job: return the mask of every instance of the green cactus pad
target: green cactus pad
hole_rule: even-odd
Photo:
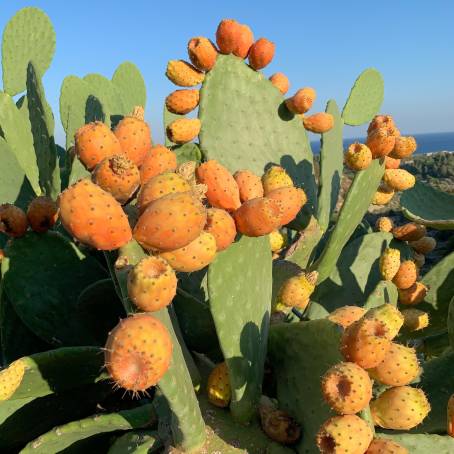
[[[396,435],[386,434],[378,434],[379,437],[389,439],[407,448],[410,454],[427,454],[432,452],[438,454],[452,454],[454,451],[454,438],[446,435],[445,436],[441,435],[405,434]]]
[[[69,186],[84,178],[91,178],[91,174],[84,166],[80,160],[76,157],[75,157],[72,163],[71,170],[71,171],[69,175],[68,184]]]
[[[146,89],[145,82],[141,73],[137,66],[131,62],[124,62],[118,66],[112,77],[112,82],[119,90],[123,106],[126,112],[131,113],[135,106],[142,106],[144,109],[146,105]]]
[[[113,443],[108,452],[108,454],[123,454],[127,453],[144,454],[149,454],[155,452],[162,447],[162,443],[160,440],[156,431],[146,430],[138,430],[129,432],[121,436]]]
[[[323,282],[330,274],[335,266],[341,252],[347,242],[366,212],[379,184],[384,172],[384,164],[377,160],[373,160],[371,165],[365,170],[357,172],[347,194],[338,217],[336,225],[330,236],[327,244],[318,260],[311,268],[319,272],[319,283]]]
[[[420,182],[417,182],[414,187],[403,192],[400,199],[403,214],[410,220],[427,226],[433,229],[444,230],[454,230],[454,195],[435,189],[430,186]]]
[[[40,454],[55,454],[61,452],[66,448],[77,442],[102,433],[127,430],[144,427],[150,424],[155,418],[152,404],[148,404],[129,410],[124,410],[117,413],[103,414],[99,414],[80,420],[71,422],[64,425],[58,426],[27,444],[20,452],[23,454],[29,453]]]
[[[391,304],[395,307],[397,305],[398,295],[398,291],[396,286],[390,281],[379,281],[372,293],[370,293],[364,306],[366,310],[386,304]]]
[[[207,159],[216,159],[232,172],[245,168],[261,176],[269,163],[281,165],[286,169],[296,185],[304,189],[308,197],[307,210],[312,211],[316,209],[316,198],[312,156],[308,139],[300,118],[290,113],[285,106],[281,93],[259,72],[254,71],[240,58],[230,55],[219,55],[215,67],[207,73],[200,94],[199,117],[202,123],[200,138],[201,151]]]
[[[370,121],[378,112],[383,101],[384,93],[384,82],[380,73],[372,67],[362,72],[355,82],[350,93],[342,112],[342,118],[345,123],[352,126],[357,126]]]
[[[44,12],[36,8],[30,7],[21,9],[10,20],[7,24],[3,33],[2,48],[2,56],[3,78],[4,90],[12,96],[24,91],[26,87],[26,78],[27,66],[30,61],[34,61],[36,67],[40,74],[44,74],[51,62],[55,51],[56,40],[55,31],[49,18]]]
[[[337,202],[340,188],[340,184],[343,171],[343,139],[342,135],[343,129],[343,124],[337,104],[333,99],[327,103],[326,112],[334,116],[334,127],[329,131],[321,135],[320,166],[320,171],[318,201],[318,209],[317,216],[318,222],[322,231],[326,231],[329,225],[330,219]]]
[[[0,92],[0,128],[3,133],[3,137],[11,148],[20,165],[24,171],[36,195],[41,193],[39,182],[39,172],[33,142],[33,137],[31,133],[31,129],[28,117],[17,108],[12,98],[8,94]]]
[[[323,398],[320,385],[320,379],[328,368],[342,360],[339,350],[340,334],[340,328],[330,321],[322,319],[298,323],[273,325],[270,330],[269,347],[269,354],[273,364],[277,380],[277,396],[280,407],[291,415],[301,424],[303,431],[302,439],[297,448],[299,454],[319,454],[315,442],[315,436],[322,423],[333,415]]]
[[[449,341],[451,348],[454,349],[454,295],[450,303],[448,313],[447,324]]]
[[[208,269],[208,286],[210,306],[221,348],[228,366],[232,393],[231,409],[234,419],[240,422],[247,422],[253,417],[261,391],[271,308],[272,276],[272,261],[268,237],[251,238],[243,236],[240,240],[218,255]]]
[[[202,154],[199,147],[196,143],[189,143],[174,147],[171,149],[176,153],[177,159],[177,164],[181,164],[188,161],[194,161],[200,163],[202,159]]]
[[[80,251],[74,244],[55,231],[44,234],[30,233],[11,242],[6,251],[8,259],[2,261],[2,273],[4,281],[4,288],[18,315],[28,328],[43,340],[54,345],[80,345],[93,342],[92,335],[81,319],[77,318],[77,298],[80,292],[90,284],[105,277],[105,273],[96,260]]]

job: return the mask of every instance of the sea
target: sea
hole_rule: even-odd
[[[444,132],[440,133],[408,134],[414,136],[418,145],[416,153],[429,153],[441,151],[449,151],[454,152],[454,132]],[[351,144],[356,142],[365,143],[365,137],[360,137],[358,138],[348,138],[344,140],[344,150]],[[311,141],[311,146],[314,153],[317,154],[320,152],[320,140],[316,141]]]

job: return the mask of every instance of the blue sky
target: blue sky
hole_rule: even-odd
[[[454,2],[450,0],[415,1],[411,0],[353,1],[231,1],[217,2],[200,0],[195,2],[138,0],[126,1],[82,0],[72,1],[42,0],[29,1],[15,0],[0,0],[0,31],[17,10],[27,5],[42,8],[50,17],[57,32],[57,49],[53,62],[44,79],[47,97],[57,117],[60,85],[65,76],[72,74],[79,76],[95,72],[111,77],[118,63],[129,60],[138,65],[146,80],[148,95],[146,117],[151,124],[155,142],[163,140],[161,113],[165,96],[176,88],[163,76],[168,59],[186,58],[186,42],[195,35],[213,38],[217,25],[222,18],[234,18],[249,25],[257,38],[263,36],[276,43],[275,60],[263,71],[268,75],[281,70],[290,78],[292,91],[304,86],[313,86],[319,94],[313,111],[323,110],[327,99],[334,98],[342,106],[357,75],[364,69],[371,66],[381,71],[385,80],[385,100],[381,111],[393,115],[403,133],[454,131]],[[364,128],[346,128],[346,137],[362,135]],[[56,139],[63,143],[63,134],[60,126]]]

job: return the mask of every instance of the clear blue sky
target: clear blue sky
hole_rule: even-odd
[[[27,5],[42,8],[50,17],[57,32],[57,48],[54,60],[44,79],[47,97],[57,117],[59,91],[62,80],[69,74],[83,76],[90,72],[98,72],[110,78],[119,63],[129,59],[138,65],[146,80],[148,96],[146,115],[151,124],[155,141],[163,141],[161,113],[165,96],[176,88],[163,75],[168,59],[185,58],[187,40],[195,35],[213,38],[217,25],[222,18],[234,18],[250,26],[256,37],[264,36],[276,43],[276,56],[264,72],[268,75],[280,70],[288,75],[294,90],[303,86],[313,86],[318,91],[318,99],[313,110],[323,110],[327,99],[334,98],[342,106],[357,75],[364,69],[371,66],[381,71],[385,80],[385,101],[381,111],[393,114],[403,133],[454,131],[454,1],[384,0],[376,2],[366,1],[237,1],[200,1],[90,0],[34,0],[0,0],[0,31],[17,10]],[[346,137],[362,135],[364,128],[347,128]],[[62,143],[61,126],[56,139]]]

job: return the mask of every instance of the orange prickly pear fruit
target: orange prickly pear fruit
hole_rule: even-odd
[[[287,107],[292,113],[299,114],[303,114],[307,112],[311,108],[313,103],[316,98],[316,92],[313,88],[309,87],[304,87],[296,92],[291,98],[286,99],[285,103]]]
[[[368,310],[363,318],[367,319],[382,322],[385,326],[387,330],[386,336],[390,340],[394,339],[398,335],[399,331],[403,324],[404,319],[402,315],[398,309],[391,304],[386,303]]]
[[[2,403],[12,397],[21,384],[25,373],[27,368],[26,362],[22,358],[12,362],[9,366],[4,369],[0,371],[0,402]]]
[[[247,201],[241,205],[242,206],[233,213],[238,232],[248,236],[254,237],[266,235],[270,233],[281,225],[281,220],[283,212],[280,203],[272,199],[266,198],[258,198]]]
[[[160,256],[166,260],[171,265],[174,270],[184,272],[192,272],[200,270],[212,262],[216,256],[217,246],[215,236],[208,232],[203,231],[197,238],[188,244],[180,248],[169,251],[161,252]]]
[[[274,56],[275,50],[275,44],[265,38],[261,38],[251,45],[248,56],[250,66],[254,69],[257,70],[263,69],[265,67],[271,62]]]
[[[409,430],[420,424],[428,414],[430,410],[430,405],[424,393],[421,389],[415,388],[408,386],[400,386],[390,388],[382,393],[378,398],[371,402],[370,407],[374,424],[386,429],[397,430]]]
[[[140,169],[141,185],[145,184],[150,179],[157,175],[167,172],[174,172],[177,167],[176,153],[161,145],[157,145],[149,150],[145,156],[144,160]]]
[[[404,317],[404,327],[411,332],[421,330],[425,328],[429,325],[429,317],[428,313],[417,309],[412,308],[410,309],[405,309],[401,311],[401,312]]]
[[[383,180],[387,186],[396,191],[404,191],[411,188],[415,185],[415,179],[414,175],[403,169],[385,169]]]
[[[415,241],[409,241],[409,245],[418,253],[426,255],[427,254],[434,250],[436,246],[436,240],[432,237],[425,236]]]
[[[263,186],[260,178],[252,172],[248,170],[240,170],[233,175],[236,182],[238,186],[239,190],[240,201],[243,202],[259,197],[263,197],[264,193]]]
[[[240,32],[238,43],[235,50],[234,49],[233,54],[241,58],[245,59],[248,55],[250,49],[254,41],[254,36],[250,28],[246,25],[240,24],[239,28]]]
[[[92,175],[93,181],[104,190],[110,193],[116,200],[122,204],[126,203],[133,195],[140,185],[140,173],[138,167],[130,160],[126,156],[120,155],[116,155],[111,157],[106,158],[97,165]]]
[[[269,78],[269,79],[274,86],[280,91],[282,95],[284,95],[288,92],[290,85],[288,78],[283,73],[279,72],[274,74]]]
[[[144,107],[136,106],[131,116],[124,117],[117,125],[114,130],[114,134],[119,140],[123,154],[137,166],[141,166],[146,154],[152,145],[151,138],[151,132],[149,126],[144,120]]]
[[[58,218],[58,208],[56,203],[50,198],[45,196],[41,196],[34,199],[33,200],[28,207],[27,212],[27,219],[33,231],[40,233],[44,233],[54,226]]]
[[[371,443],[368,448],[365,454],[409,454],[409,452],[406,448],[401,445],[394,442],[388,439],[380,438],[375,438]]]
[[[26,231],[28,226],[28,222],[27,217],[23,210],[20,208],[8,203],[0,205],[0,232],[12,237],[20,237],[24,235]]]
[[[167,65],[166,74],[167,78],[176,85],[184,87],[192,87],[201,84],[203,81],[205,76],[204,73],[198,70],[190,64],[182,60],[170,60]]]
[[[206,223],[206,210],[202,203],[189,192],[183,193],[172,193],[151,202],[140,216],[138,221],[134,229],[134,237],[145,249],[150,250],[171,251],[185,246],[198,237],[202,231]]]
[[[167,110],[173,113],[183,115],[189,113],[197,107],[199,103],[199,90],[191,89],[184,89],[180,90],[177,90],[168,95],[165,101]]]
[[[405,137],[401,136],[396,138],[394,148],[390,154],[391,158],[400,159],[408,157],[415,152],[417,148],[417,144],[415,138],[411,136]]]
[[[209,160],[199,166],[196,170],[197,181],[207,186],[206,196],[210,204],[214,207],[224,209],[228,211],[233,211],[239,208],[241,204],[239,194],[239,188],[232,174],[223,166],[215,160]]]
[[[354,306],[344,306],[337,309],[327,316],[329,320],[339,325],[345,329],[352,324],[362,318],[366,311],[362,307]]]
[[[416,282],[418,274],[418,270],[413,260],[407,260],[402,262],[399,268],[392,281],[398,289],[406,289],[412,286]]]
[[[154,176],[145,183],[140,190],[137,202],[138,207],[141,213],[145,210],[150,203],[160,198],[172,193],[183,193],[191,190],[190,184],[181,176],[175,173],[167,172]]]
[[[393,197],[395,193],[392,189],[385,186],[380,186],[374,195],[371,203],[377,205],[385,205],[389,203]]]
[[[407,385],[419,376],[421,372],[421,369],[414,349],[398,344],[392,342],[390,348],[386,354],[382,362],[375,367],[368,370],[371,377],[376,380],[385,385],[392,386],[402,386]]]
[[[168,125],[166,131],[169,140],[175,143],[179,144],[183,144],[189,142],[198,136],[201,127],[201,123],[199,119],[195,118],[194,119],[188,118],[182,118],[175,120]]]
[[[366,450],[373,438],[373,434],[371,429],[367,422],[355,415],[333,416],[325,422],[320,428],[316,436],[316,443],[321,454],[364,454]]]
[[[75,150],[80,160],[89,171],[105,158],[115,155],[122,154],[121,144],[113,132],[104,123],[96,121],[85,125],[79,128],[75,134]]]
[[[365,408],[369,403],[372,397],[372,383],[367,372],[356,364],[351,362],[341,362],[331,367],[324,375],[321,382],[322,392],[324,398],[328,404],[336,413],[344,415],[357,413]]]
[[[400,266],[400,250],[391,248],[386,248],[382,254],[380,258],[380,272],[383,280],[391,281],[394,277],[398,271]]]
[[[392,116],[390,115],[376,115],[372,120],[369,125],[367,130],[367,134],[369,134],[375,130],[382,128],[393,128],[396,126]]]
[[[190,40],[188,44],[188,51],[189,57],[193,65],[202,71],[209,71],[214,67],[218,53],[216,48],[212,42],[208,39],[204,37],[195,37]]]
[[[376,230],[380,232],[390,232],[393,228],[393,222],[391,218],[387,217],[381,217],[377,219],[376,224]]]
[[[210,403],[218,407],[224,408],[228,406],[230,402],[231,396],[231,390],[228,371],[227,366],[225,362],[224,362],[217,365],[211,372],[208,378],[207,385],[207,389],[208,399]]]
[[[61,221],[65,229],[74,237],[81,242],[99,250],[111,250],[119,248],[131,240],[132,234],[128,219],[121,206],[110,193],[106,192],[88,179],[82,179],[68,188],[60,194],[58,201]]]
[[[422,282],[417,282],[407,289],[398,289],[398,293],[399,297],[398,296],[399,303],[406,305],[415,305],[421,303],[424,299],[427,293],[428,289]]]
[[[314,133],[325,133],[333,128],[334,124],[334,119],[333,115],[325,112],[320,112],[303,118],[303,122],[305,129],[310,131]]]
[[[275,200],[279,202],[282,209],[281,225],[285,225],[294,220],[298,213],[302,207],[307,201],[307,197],[303,189],[292,187],[283,187],[274,190],[268,193],[266,197],[270,199]]]
[[[150,256],[143,259],[136,265],[131,270],[128,275],[127,287],[128,289],[128,295],[132,302],[141,310],[147,312],[153,312],[161,309],[170,304],[176,293],[177,283],[177,279],[174,271],[168,263],[164,259],[154,256]]]
[[[140,313],[122,319],[109,335],[105,348],[105,361],[107,370],[117,386],[135,392],[144,391],[158,382],[168,370],[172,356],[172,341],[166,327],[156,318],[146,313]]]
[[[454,394],[449,398],[447,406],[447,434],[452,437],[454,437]]]
[[[310,297],[314,291],[318,276],[318,272],[313,272],[307,273],[303,272],[286,280],[279,291],[275,311],[280,311],[285,312],[289,308],[296,307],[303,312],[310,302]]]
[[[395,143],[395,136],[390,133],[388,129],[384,128],[380,128],[372,131],[367,137],[366,144],[372,152],[372,156],[374,159],[383,157],[387,155],[391,152],[394,147]]]
[[[349,146],[347,151],[345,155],[345,163],[351,170],[358,171],[366,169],[370,165],[372,161],[372,154],[370,150],[366,145],[358,143],[354,143]]]
[[[292,187],[294,186],[293,182],[291,178],[287,173],[285,169],[279,166],[271,166],[265,173],[262,177],[262,183],[264,191],[265,196],[276,189],[287,187]]]
[[[226,54],[233,54],[244,59],[248,54],[249,50],[253,43],[254,39],[252,32],[248,26],[243,25],[232,19],[225,19],[220,22],[216,32],[216,42],[221,53]]]
[[[389,156],[385,156],[385,169],[398,169],[400,166],[401,161],[400,159],[396,159]]]
[[[205,227],[205,231],[212,234],[215,238],[217,250],[218,252],[226,249],[234,242],[236,234],[236,228],[234,220],[227,211],[216,208],[207,208],[207,223]]]
[[[427,232],[426,227],[422,225],[411,222],[405,224],[401,226],[395,227],[392,231],[394,238],[403,241],[413,241],[418,240],[425,236]]]
[[[278,230],[275,230],[269,234],[269,238],[271,250],[273,252],[279,252],[282,248],[286,246],[286,239],[282,233]]]

